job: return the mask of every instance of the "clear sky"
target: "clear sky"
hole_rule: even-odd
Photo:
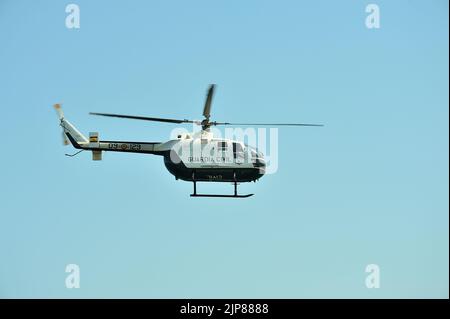
[[[74,1],[81,9],[81,29],[67,29],[65,7],[69,2],[0,0],[0,105],[1,111],[0,297],[48,297],[227,298],[231,297],[306,298],[449,297],[449,252],[448,45],[448,1],[372,1],[380,6],[381,29],[366,29],[366,1]],[[324,122],[324,128],[280,128],[279,133],[279,172],[263,177],[259,182],[240,185],[241,193],[256,193],[245,200],[190,198],[191,183],[176,180],[166,171],[161,157],[107,152],[102,162],[93,162],[87,152],[71,159],[63,155],[74,150],[61,146],[61,132],[51,104],[61,101],[67,118],[86,134],[98,130],[102,139],[166,141],[174,125],[94,117],[89,111],[200,119],[208,83],[218,84],[212,110],[214,120],[242,122]],[[65,267],[73,262],[81,267],[80,289],[65,288]],[[365,267],[369,264],[379,264],[381,288],[367,289]],[[202,192],[232,192],[232,185],[199,184]]]

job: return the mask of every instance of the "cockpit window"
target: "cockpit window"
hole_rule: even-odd
[[[239,143],[233,143],[233,155],[234,159],[243,159],[244,157],[244,152],[241,144]]]
[[[242,148],[241,144],[237,143],[233,143],[233,151],[234,153],[238,153],[243,152],[243,148]]]

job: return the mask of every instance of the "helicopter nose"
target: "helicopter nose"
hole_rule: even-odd
[[[264,175],[266,166],[266,162],[265,161],[264,156],[259,156],[255,159],[254,166],[254,167],[259,169],[259,173],[262,175],[260,176]]]

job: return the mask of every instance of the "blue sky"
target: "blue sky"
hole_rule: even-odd
[[[0,297],[11,297],[241,298],[398,298],[449,298],[448,141],[448,1],[374,1],[381,9],[381,29],[365,28],[367,1],[76,1],[81,11],[81,29],[66,29],[65,1],[23,1],[1,0],[0,5],[0,93],[2,146],[0,195]],[[212,111],[214,120],[242,122],[324,122],[324,128],[283,128],[279,130],[279,172],[240,187],[241,192],[257,194],[246,200],[190,198],[192,184],[176,180],[167,172],[160,157],[107,153],[102,162],[93,162],[87,152],[70,159],[63,154],[72,150],[61,145],[61,132],[51,104],[62,102],[67,118],[85,133],[98,130],[102,139],[166,141],[173,125],[91,117],[89,111],[200,119],[207,84],[218,83]],[[65,265],[75,263],[81,267],[81,288],[65,288]],[[381,266],[380,289],[365,288],[365,266],[373,263]],[[199,184],[199,189],[206,192],[231,192],[231,185]]]

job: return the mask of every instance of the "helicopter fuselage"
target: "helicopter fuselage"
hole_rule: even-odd
[[[186,138],[182,138],[165,143],[170,145],[170,150],[163,153],[164,163],[169,172],[177,179],[188,181],[235,182],[247,182],[256,181],[264,175],[265,171],[265,163],[264,156],[252,148],[238,141],[211,138],[207,140]]]
[[[168,171],[178,179],[186,181],[213,182],[247,182],[256,181],[264,175],[266,165],[263,154],[239,141],[227,139],[214,138],[211,133],[203,131],[199,134],[183,134],[174,139],[163,143],[151,142],[135,142],[99,140],[98,133],[91,133],[88,140],[83,140],[83,136],[67,121],[63,119],[62,124],[65,134],[74,147],[78,149],[92,151],[93,160],[102,160],[102,152],[123,152],[149,154],[163,156],[165,165]]]

